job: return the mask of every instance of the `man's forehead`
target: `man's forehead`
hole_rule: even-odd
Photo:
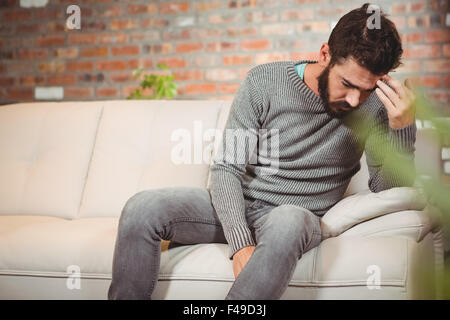
[[[361,66],[355,61],[352,59],[347,59],[345,62],[335,65],[334,68],[337,75],[342,78],[359,87],[368,89],[373,87],[377,80],[381,79],[382,76],[378,76],[373,74],[367,69]]]

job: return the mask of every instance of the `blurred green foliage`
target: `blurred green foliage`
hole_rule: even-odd
[[[141,79],[140,86],[127,97],[127,99],[171,99],[177,95],[177,85],[174,81],[174,75],[143,74],[142,68],[138,68],[133,71],[133,77]],[[163,70],[168,70],[168,67],[164,64],[159,63],[157,67]],[[143,94],[144,89],[151,89],[152,95],[148,96]]]

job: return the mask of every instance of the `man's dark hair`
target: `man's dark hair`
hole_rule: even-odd
[[[328,42],[330,48],[331,56],[330,67],[336,64],[343,63],[348,57],[353,57],[360,66],[365,68],[375,75],[383,75],[396,68],[402,64],[400,60],[403,52],[402,48],[401,39],[393,22],[386,18],[386,16],[380,9],[379,28],[369,28],[367,21],[375,12],[368,10],[370,3],[366,3],[359,8],[353,10],[343,16],[338,22],[331,33]]]

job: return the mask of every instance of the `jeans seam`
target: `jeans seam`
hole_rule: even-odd
[[[183,222],[187,222],[198,223],[213,225],[217,226],[222,227],[222,225],[221,223],[217,223],[214,221],[209,220],[205,219],[197,218],[181,217],[178,217],[161,226],[164,228],[167,226],[172,225]]]

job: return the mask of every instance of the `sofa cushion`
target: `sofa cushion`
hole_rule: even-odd
[[[0,109],[0,215],[43,215],[67,218],[73,218],[77,215],[93,147],[98,123],[104,102],[66,102],[24,103],[2,106]]]
[[[346,197],[333,206],[321,219],[322,237],[324,239],[337,236],[354,226],[360,223],[374,218],[383,215],[390,213],[407,210],[421,210],[425,208],[426,204],[425,198],[416,188],[402,187],[388,189],[377,193],[370,192],[370,190],[362,191],[356,194]]]
[[[419,242],[430,232],[436,224],[433,220],[428,212],[425,209],[420,211],[414,210],[408,210],[395,212],[377,217],[363,222],[356,225],[340,234],[338,237],[353,236],[362,236],[366,237],[375,236],[398,236],[410,239],[415,242]]]
[[[142,190],[172,186],[182,186],[205,187],[207,182],[209,167],[216,131],[216,124],[223,101],[178,101],[108,101],[108,105],[104,108],[98,130],[97,137],[80,211],[80,217],[118,217],[127,200],[133,195]],[[186,161],[181,161],[184,154]]]
[[[67,277],[68,268],[72,266],[79,268],[84,277],[105,278],[110,278],[113,252],[118,223],[118,218],[100,218],[67,220],[58,218],[41,216],[0,216],[0,274]]]
[[[0,275],[51,277],[68,278],[68,267],[77,266],[81,274],[81,279],[110,279],[113,254],[118,222],[118,218],[91,218],[70,220],[48,217],[2,216],[0,220]],[[409,257],[414,249],[414,242],[407,239],[392,237],[369,237],[351,236],[331,238],[323,241],[321,245],[306,252],[299,261],[290,284],[292,286],[322,286],[365,285],[367,278],[367,267],[375,263],[383,270],[382,285],[401,286],[405,285]],[[211,283],[224,282],[232,283],[234,279],[231,262],[227,255],[228,246],[224,244],[201,244],[197,245],[178,246],[162,252],[161,258],[160,281],[174,280],[183,281],[211,281]],[[163,294],[157,291],[156,296]]]

